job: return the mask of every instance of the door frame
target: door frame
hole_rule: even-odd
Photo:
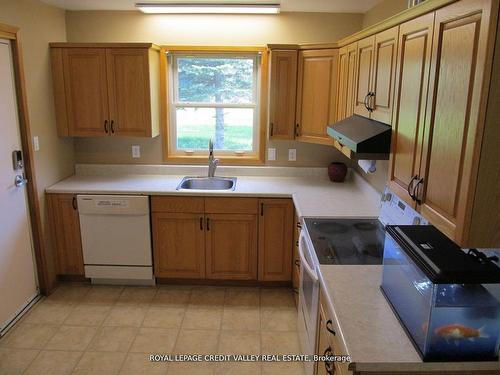
[[[18,111],[19,124],[24,161],[24,169],[26,177],[28,180],[27,187],[28,207],[29,211],[35,259],[39,289],[42,294],[46,294],[50,291],[49,286],[49,282],[42,230],[41,217],[34,166],[34,151],[32,146],[30,125],[28,111],[23,59],[21,48],[20,34],[20,28],[0,23],[0,38],[10,40],[13,61],[15,86]]]

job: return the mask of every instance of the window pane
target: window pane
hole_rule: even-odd
[[[176,113],[177,135],[177,149],[182,150],[207,150],[209,139],[212,138],[214,142],[214,150],[251,151],[253,148],[253,123],[254,109],[250,108],[177,108]]]
[[[254,77],[253,72],[254,66],[254,60],[250,58],[231,58],[197,57],[177,57],[178,79],[178,99],[180,102],[217,103],[235,103],[237,104],[253,102],[253,97]]]

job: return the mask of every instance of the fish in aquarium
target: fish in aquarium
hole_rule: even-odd
[[[489,338],[490,336],[484,333],[484,326],[478,329],[473,328],[464,326],[459,324],[452,324],[436,328],[434,332],[438,337],[444,338],[447,342],[452,341],[458,346],[461,340],[466,340],[473,341],[477,338]]]

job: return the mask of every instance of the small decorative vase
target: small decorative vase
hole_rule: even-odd
[[[328,170],[329,179],[333,182],[343,182],[346,176],[347,172],[347,167],[344,163],[340,162],[334,162],[329,165]]]

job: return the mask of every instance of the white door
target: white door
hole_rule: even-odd
[[[0,39],[0,302],[0,336],[8,325],[38,294],[37,280],[34,261],[26,186],[22,183],[23,169],[14,170],[13,151],[17,150],[22,151],[15,90],[11,49],[9,41]],[[17,175],[21,176],[21,182],[16,185],[15,180]]]

